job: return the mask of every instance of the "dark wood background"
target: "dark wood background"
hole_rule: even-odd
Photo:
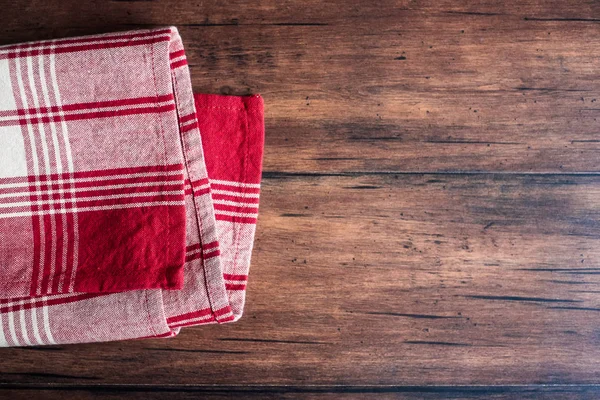
[[[118,1],[42,0],[17,2],[0,0],[0,44],[176,24],[186,45],[196,92],[238,94],[262,93],[266,104],[266,140],[262,200],[245,317],[237,324],[186,329],[175,339],[0,350],[0,398],[182,398],[244,396],[258,398],[308,397],[315,398],[345,397],[360,399],[372,394],[393,398],[599,398],[600,392],[600,126],[600,3],[596,1],[494,0],[463,2],[445,0],[383,1],[338,0],[270,1]]]

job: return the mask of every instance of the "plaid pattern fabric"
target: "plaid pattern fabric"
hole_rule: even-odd
[[[0,260],[0,346],[17,346],[175,336],[183,326],[234,321],[241,317],[258,208],[264,130],[262,100],[259,96],[231,97],[192,94],[190,78],[182,42],[175,28],[162,29],[39,42],[0,47]]]

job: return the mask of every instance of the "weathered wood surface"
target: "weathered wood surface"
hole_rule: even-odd
[[[261,210],[244,319],[234,325],[186,329],[175,339],[24,349],[0,349],[0,396],[146,398],[244,395],[251,398],[332,397],[365,398],[369,393],[391,398],[597,398],[600,394],[600,140],[600,3],[589,1],[558,2],[535,0],[514,2],[388,1],[181,2],[177,1],[2,1],[1,44],[151,26],[177,25],[186,44],[195,90],[210,93],[260,93],[265,97],[267,133]]]

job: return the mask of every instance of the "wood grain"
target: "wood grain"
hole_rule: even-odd
[[[598,398],[600,331],[600,140],[597,121],[600,111],[600,3],[589,1],[390,1],[192,1],[32,1],[16,4],[0,0],[3,11],[1,44],[151,26],[178,25],[186,46],[195,90],[208,93],[239,94],[260,93],[265,97],[267,130],[261,207],[245,317],[233,325],[186,329],[175,339],[1,350],[0,387],[10,398],[177,397],[328,398]]]

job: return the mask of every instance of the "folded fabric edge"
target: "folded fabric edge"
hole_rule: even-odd
[[[190,74],[182,42],[177,29],[171,26],[171,39],[169,47],[170,58],[177,61],[171,63],[171,71],[173,90],[176,100],[176,108],[180,125],[181,144],[183,153],[184,163],[187,174],[196,216],[196,221],[201,243],[203,247],[210,245],[211,251],[215,252],[219,251],[219,246],[214,209],[205,159],[196,113]],[[203,266],[204,280],[212,315],[216,321],[229,320],[232,316],[224,280],[220,257],[204,257],[200,258]],[[167,316],[176,319],[177,315]]]

